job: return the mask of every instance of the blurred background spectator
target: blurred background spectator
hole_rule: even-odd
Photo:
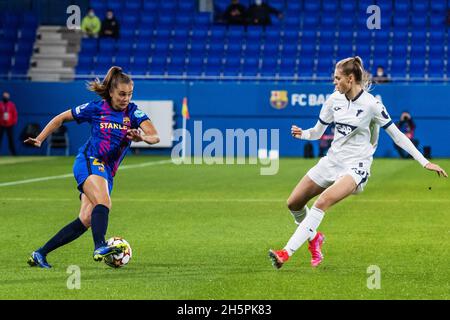
[[[372,79],[374,83],[386,83],[390,81],[389,77],[385,74],[384,67],[382,66],[378,66],[376,72],[376,74]]]
[[[15,104],[10,100],[10,95],[8,92],[4,92],[2,97],[2,101],[0,103],[0,148],[1,146],[2,140],[4,132],[6,131],[9,145],[9,149],[12,155],[16,155],[16,151],[14,141],[14,127],[17,123],[18,118],[17,111]]]
[[[102,22],[101,24],[101,28],[100,35],[103,37],[111,37],[117,39],[119,38],[120,32],[120,27],[119,23],[115,17],[113,12],[112,10],[108,10],[105,18]]]
[[[239,0],[231,0],[231,2],[224,13],[224,17],[223,18],[225,23],[232,25],[245,25],[246,23],[247,15],[247,8],[243,5],[239,3]]]
[[[84,37],[92,37],[97,38],[101,29],[101,22],[99,18],[95,15],[95,11],[91,8],[89,8],[88,13],[83,19],[81,25],[81,29],[83,33]]]
[[[417,148],[419,143],[414,137],[415,130],[416,126],[414,122],[410,113],[406,111],[404,111],[401,115],[400,120],[396,124],[400,131],[406,135]],[[411,156],[405,151],[401,148],[395,144],[395,147],[398,152],[400,157],[403,158],[407,158]]]
[[[272,24],[271,17],[272,13],[273,14],[277,15],[280,20],[283,16],[281,12],[261,0],[255,0],[255,3],[250,6],[247,13],[248,17],[249,24],[254,25],[258,25],[267,26]]]

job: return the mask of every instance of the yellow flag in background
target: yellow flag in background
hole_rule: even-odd
[[[187,99],[185,96],[183,99],[182,110],[182,114],[183,118],[188,119],[190,118],[187,104]]]

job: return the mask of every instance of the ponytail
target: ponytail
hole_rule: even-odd
[[[362,59],[358,56],[351,58],[347,58],[340,61],[336,64],[336,68],[340,68],[345,75],[348,76],[353,73],[356,83],[360,84],[365,91],[370,91],[372,82],[371,81],[371,76],[364,68]]]
[[[98,78],[93,81],[89,82],[87,86],[89,90],[94,92],[98,94],[102,99],[108,100],[111,98],[110,93],[111,89],[116,88],[118,83],[132,83],[131,78],[127,74],[123,73],[122,68],[116,66],[112,66],[101,83]]]

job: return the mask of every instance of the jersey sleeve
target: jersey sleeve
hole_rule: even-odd
[[[148,116],[141,110],[138,108],[136,108],[131,115],[131,120],[132,128],[139,128],[140,125],[143,121],[150,120]]]
[[[388,127],[393,123],[390,116],[387,111],[384,105],[379,101],[377,101],[374,106],[374,108],[373,113],[374,111],[373,120],[374,122],[384,129]]]
[[[319,122],[324,125],[328,125],[334,122],[334,118],[332,110],[332,97],[329,97],[324,103],[320,112],[319,118]]]
[[[75,107],[71,109],[72,115],[76,122],[79,123],[87,122],[91,123],[93,117],[95,113],[96,107],[97,106],[93,103],[88,103]]]

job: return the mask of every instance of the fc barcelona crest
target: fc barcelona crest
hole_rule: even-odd
[[[288,92],[284,90],[280,91],[271,91],[271,95],[270,102],[271,106],[276,109],[282,109],[286,107],[288,103]]]

